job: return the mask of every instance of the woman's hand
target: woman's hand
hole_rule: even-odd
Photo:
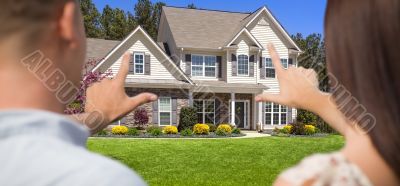
[[[318,89],[318,82],[317,75],[315,71],[311,69],[298,68],[294,67],[289,67],[287,70],[282,66],[280,58],[277,53],[273,45],[268,45],[268,47],[272,60],[274,66],[276,71],[278,80],[280,87],[280,94],[267,94],[267,93],[256,96],[256,101],[272,102],[296,108],[306,109],[314,112],[317,108],[318,104],[316,101],[317,99],[325,94]]]
[[[106,79],[94,84],[87,89],[86,96],[85,114],[74,115],[73,118],[89,127],[92,133],[94,133],[106,127],[113,121],[124,116],[132,111],[140,105],[157,100],[157,96],[150,93],[142,93],[134,97],[129,97],[125,91],[125,80],[129,71],[130,54],[124,54],[120,70],[114,79]]]

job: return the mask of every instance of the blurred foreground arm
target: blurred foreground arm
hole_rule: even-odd
[[[108,126],[112,122],[124,116],[132,111],[140,105],[157,100],[157,96],[150,93],[143,93],[131,98],[126,94],[124,86],[126,77],[127,77],[129,70],[129,65],[130,55],[128,54],[124,54],[120,70],[114,79],[104,79],[101,81],[94,84],[87,89],[86,94],[86,100],[85,113],[73,115],[69,116],[79,122],[86,125],[90,130],[92,134],[94,134]]]

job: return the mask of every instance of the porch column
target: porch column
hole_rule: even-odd
[[[189,90],[189,106],[192,107],[193,107],[193,91],[191,90]]]
[[[258,104],[258,123],[260,126],[260,130],[263,130],[264,129],[263,112],[263,104],[264,103],[260,102],[256,104]]]
[[[231,93],[231,125],[235,125],[235,93]]]

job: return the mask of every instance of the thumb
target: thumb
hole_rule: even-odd
[[[283,104],[284,100],[281,95],[277,94],[273,94],[263,93],[265,94],[260,94],[255,97],[255,101],[258,102],[272,102],[276,103]]]
[[[157,100],[157,95],[150,93],[142,93],[134,97],[129,98],[129,103],[132,110],[141,105],[147,103],[152,102]]]

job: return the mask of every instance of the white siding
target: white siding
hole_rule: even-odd
[[[278,36],[270,25],[262,24],[256,24],[254,28],[250,31],[254,36],[260,43],[260,44],[266,48],[269,43],[275,44],[274,45],[277,51],[281,58],[288,58],[288,49],[282,41]],[[274,78],[260,79],[260,76],[258,72],[258,82],[264,84],[270,88],[270,89],[266,91],[269,93],[279,93],[279,85],[276,79]],[[270,57],[269,51],[267,50],[266,50],[262,52],[262,56],[265,57]]]
[[[129,74],[127,78],[130,79],[175,79],[160,61],[165,61],[165,59],[163,55],[146,39],[144,35],[140,33],[137,37],[135,37],[136,41],[134,43],[128,50],[130,53],[137,52],[142,52],[146,54],[144,55],[150,55],[151,57],[151,62],[150,64],[151,68],[151,72],[150,70],[151,75],[145,75]],[[112,71],[114,75],[118,72],[121,64],[122,59],[122,55],[110,68]]]
[[[228,55],[229,56],[228,59],[229,59],[227,64],[228,77],[227,82],[230,83],[242,83],[255,84],[257,83],[256,72],[257,68],[257,64],[254,65],[254,77],[236,75],[238,76],[232,76],[232,65],[230,57],[232,53],[230,51]],[[253,42],[244,34],[240,35],[237,40],[233,43],[237,43],[238,49],[235,54],[238,58],[239,55],[248,55],[246,56],[255,55],[252,53],[250,53],[249,46],[251,46]]]

